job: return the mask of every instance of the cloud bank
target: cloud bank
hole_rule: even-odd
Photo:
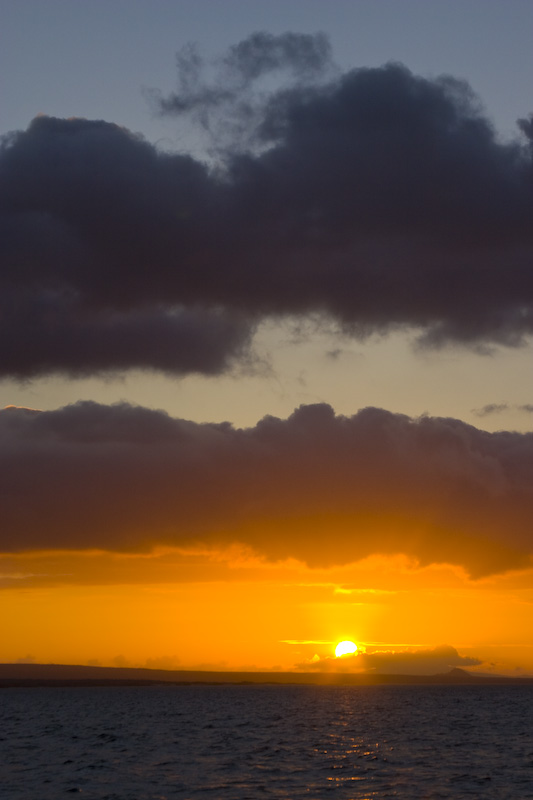
[[[460,656],[455,648],[448,645],[444,645],[435,648],[398,651],[380,650],[366,651],[359,651],[353,655],[340,658],[327,657],[317,659],[297,665],[300,669],[310,669],[327,672],[355,672],[362,671],[377,674],[390,674],[431,675],[448,673],[452,668],[462,668],[470,666],[479,666],[482,662],[476,657]]]
[[[56,410],[40,412],[11,407],[0,412],[0,553],[39,549],[100,549],[139,553],[160,545],[224,545],[239,541],[272,560],[294,557],[316,567],[350,563],[373,553],[405,553],[425,563],[444,562],[463,565],[474,577],[531,565],[533,518],[533,434],[482,431],[457,420],[424,417],[416,419],[374,408],[364,409],[352,417],[336,416],[329,405],[300,406],[287,420],[267,416],[251,429],[235,429],[229,424],[200,424],[172,418],[163,412],[122,404],[111,406],[82,402]]]
[[[324,36],[253,34],[218,60],[213,78],[204,77],[200,55],[191,48],[178,56],[178,91],[158,100],[161,113],[191,116],[213,134],[217,160],[210,166],[191,156],[162,152],[139,136],[110,122],[36,117],[27,129],[5,135],[0,153],[0,375],[24,378],[48,373],[85,374],[133,368],[154,369],[173,374],[225,372],[250,356],[250,343],[257,323],[265,317],[314,315],[332,318],[355,337],[402,328],[414,329],[426,346],[455,342],[479,348],[495,343],[516,347],[533,330],[533,177],[529,119],[519,122],[524,143],[501,143],[468,84],[449,77],[428,80],[397,64],[341,72],[335,68]]]

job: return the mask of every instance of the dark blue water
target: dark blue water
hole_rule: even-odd
[[[172,798],[211,798],[224,800],[267,797],[286,798],[420,798],[507,798],[515,800],[533,799],[533,687],[416,687],[194,686],[190,687],[5,689],[0,691],[0,797],[4,800],[49,800],[71,796],[94,800],[165,800]]]

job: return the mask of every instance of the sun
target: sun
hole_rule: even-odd
[[[354,654],[358,649],[356,645],[351,641],[342,641],[338,643],[335,649],[335,657],[340,657],[345,655]]]

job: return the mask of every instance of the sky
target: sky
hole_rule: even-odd
[[[0,660],[181,668],[439,672],[458,666],[482,672],[533,674],[533,588],[532,206],[531,2],[460,1],[240,2],[113,0],[103,2],[3,0],[1,19],[0,299],[0,601],[4,606]],[[334,658],[334,646],[345,638],[359,645],[356,654]]]

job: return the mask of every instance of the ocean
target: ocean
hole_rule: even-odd
[[[185,686],[50,688],[13,688],[0,690],[0,797],[4,800],[52,800],[76,795],[82,800],[162,800],[196,798],[235,800],[262,798],[337,798],[358,800],[472,798],[522,800],[533,797],[533,686],[274,686]]]

